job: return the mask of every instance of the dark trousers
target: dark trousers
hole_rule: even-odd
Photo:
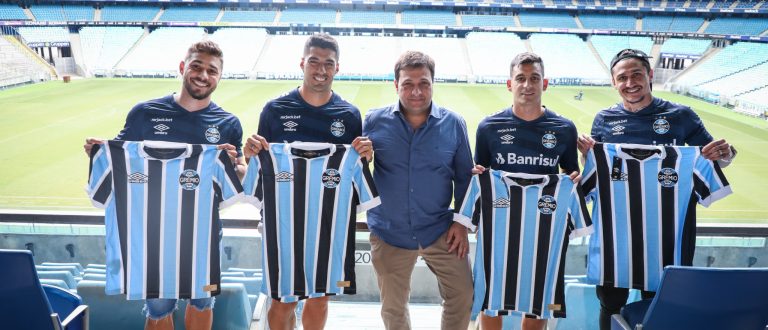
[[[611,316],[614,314],[619,314],[621,309],[626,303],[629,296],[629,289],[625,288],[619,288],[596,285],[596,293],[601,305],[600,310],[600,318],[599,320],[600,330],[610,330],[611,326]],[[642,299],[649,299],[655,297],[655,292],[645,291],[641,291]]]

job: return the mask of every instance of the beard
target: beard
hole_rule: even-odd
[[[183,84],[184,87],[188,94],[193,98],[197,100],[203,100],[209,97],[215,89],[215,87],[212,87],[208,89],[208,90],[204,92],[199,92],[195,89],[200,88],[191,83],[190,80],[185,80]]]

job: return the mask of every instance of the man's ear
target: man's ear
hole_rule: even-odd
[[[511,85],[512,83],[511,79],[507,79],[507,82],[506,83],[508,91],[511,91]]]
[[[184,75],[185,67],[185,61],[180,61],[179,66],[179,72],[182,76]]]
[[[543,91],[547,91],[546,90],[548,86],[548,79],[545,78],[543,81]]]

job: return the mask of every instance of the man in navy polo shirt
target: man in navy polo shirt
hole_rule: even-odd
[[[332,90],[333,79],[339,68],[339,49],[337,41],[326,33],[311,35],[305,43],[300,65],[304,74],[302,85],[268,102],[261,112],[257,133],[248,138],[244,149],[246,161],[264,149],[269,150],[269,143],[292,142],[296,141],[309,142],[320,142],[340,144],[351,144],[362,157],[370,159],[372,155],[372,142],[362,135],[362,122],[359,110]],[[306,299],[302,315],[302,324],[305,329],[323,329],[327,320],[329,296]],[[297,302],[284,303],[273,299],[271,303],[267,318],[271,329],[293,329],[295,324],[294,312]]]
[[[153,140],[195,144],[216,144],[222,149],[226,149],[241,179],[246,169],[241,150],[242,128],[237,117],[227,112],[211,101],[211,95],[216,88],[220,79],[223,66],[223,53],[217,44],[211,41],[202,41],[194,44],[188,49],[185,59],[179,63],[179,72],[182,76],[183,82],[180,92],[137,104],[128,114],[122,131],[117,135],[116,140],[134,141]],[[145,307],[146,317],[145,329],[174,329],[172,314],[176,307],[177,300],[173,299],[147,299]],[[185,320],[187,328],[211,329],[213,317],[213,298],[190,299],[186,309]],[[88,155],[93,145],[105,143],[103,139],[88,137],[83,147]]]
[[[736,150],[724,139],[714,140],[706,129],[698,116],[690,107],[670,102],[652,96],[652,85],[653,73],[647,55],[642,51],[631,49],[621,50],[612,60],[610,66],[613,85],[622,98],[621,102],[599,112],[594,119],[590,136],[581,135],[577,142],[581,153],[586,155],[596,142],[680,146],[686,145],[703,146],[701,155],[710,160],[717,161],[721,167],[728,166],[736,154]],[[629,293],[628,289],[597,285],[597,295],[601,303],[600,318],[600,330],[610,329],[610,319],[612,314],[617,314],[626,303]],[[682,243],[682,265],[692,265],[695,246],[696,221],[687,221],[685,225]],[[642,291],[643,298],[653,297],[653,292]]]
[[[468,188],[471,177],[472,163],[465,122],[459,115],[432,103],[432,86],[434,78],[434,61],[427,55],[419,52],[409,51],[401,55],[395,66],[395,85],[400,101],[387,107],[370,110],[364,122],[364,134],[373,141],[375,155],[373,176],[382,202],[380,206],[368,211],[372,259],[381,293],[382,317],[387,329],[410,329],[408,306],[411,274],[420,255],[438,278],[440,293],[443,300],[442,329],[466,329],[469,322],[473,291],[470,266],[466,257],[469,249],[466,227],[454,219],[450,203],[453,197],[459,204]]]

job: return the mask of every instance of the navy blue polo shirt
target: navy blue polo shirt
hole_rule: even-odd
[[[127,116],[124,127],[114,140],[136,141],[151,140],[196,144],[223,144],[228,143],[237,147],[238,155],[242,155],[242,127],[238,118],[212,102],[206,108],[196,111],[188,111],[177,104],[172,94],[164,97],[140,103],[133,107]]]
[[[713,138],[706,129],[698,116],[690,107],[671,102],[654,97],[652,103],[642,110],[635,112],[628,111],[621,102],[607,109],[601,110],[595,117],[592,127],[591,135],[597,142],[614,143],[626,143],[652,145],[679,146],[689,145],[694,146],[703,146],[711,142]]]
[[[484,118],[481,122],[476,132],[475,163],[496,170],[534,174],[558,174],[561,167],[568,173],[579,171],[577,149],[577,131],[573,122],[546,108],[543,115],[533,121],[527,121],[517,117],[510,107]]]
[[[319,107],[315,107],[304,100],[296,88],[267,103],[261,113],[257,133],[269,142],[292,142],[296,141],[309,142],[319,142],[339,144],[351,144],[355,138],[362,135],[362,122],[359,109],[342,98],[334,92],[329,102]]]

